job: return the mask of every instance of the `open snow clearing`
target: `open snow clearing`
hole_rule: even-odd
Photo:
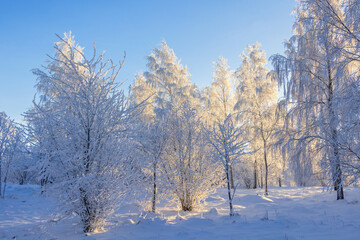
[[[172,239],[268,239],[314,239],[318,240],[343,239],[360,239],[360,190],[356,188],[344,188],[347,195],[346,200],[336,201],[336,192],[330,192],[320,187],[294,187],[270,188],[270,195],[264,197],[262,189],[252,190],[238,189],[234,199],[235,217],[229,217],[229,212],[225,189],[219,189],[202,203],[201,207],[192,212],[179,211],[175,205],[163,201],[159,206],[157,215],[142,211],[138,204],[128,204],[123,206],[104,230],[87,236],[82,232],[82,228],[76,217],[63,219],[57,214],[59,210],[55,199],[41,195],[39,186],[33,185],[19,185],[9,184],[5,198],[1,200],[0,208],[0,239],[70,239]]]

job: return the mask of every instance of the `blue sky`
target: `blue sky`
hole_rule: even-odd
[[[176,0],[90,1],[71,0],[53,1],[0,0],[0,111],[4,111],[11,117],[18,121],[22,119],[21,114],[32,105],[32,100],[36,91],[34,87],[37,78],[31,74],[31,69],[38,68],[45,64],[47,59],[47,54],[54,55],[53,44],[57,40],[55,33],[61,35],[65,32],[72,31],[77,42],[85,48],[85,53],[90,53],[94,42],[98,50],[106,50],[106,56],[116,61],[121,60],[125,50],[127,54],[124,66],[119,76],[119,81],[125,81],[126,86],[131,84],[136,73],[142,71],[146,71],[146,57],[154,47],[158,47],[164,38],[184,65],[188,66],[192,81],[202,88],[211,84],[213,67],[212,63],[221,55],[229,60],[229,65],[233,68],[237,68],[241,61],[239,54],[250,44],[260,42],[268,57],[273,54],[283,52],[283,42],[292,35],[291,28],[295,18],[290,14],[296,4],[295,0],[222,0]]]

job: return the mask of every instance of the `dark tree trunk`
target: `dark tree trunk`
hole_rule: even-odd
[[[235,188],[234,181],[233,168],[234,167],[230,166],[230,179],[231,189],[234,189]]]
[[[258,188],[257,187],[257,179],[258,181],[257,172],[257,161],[255,157],[254,166],[254,170],[253,168],[254,172],[254,180],[253,185],[254,183],[253,188],[254,189]]]
[[[81,199],[82,207],[83,208],[81,212],[80,213],[81,220],[83,224],[83,230],[86,234],[95,230],[93,224],[94,226],[95,220],[95,215],[93,214],[93,210],[90,203],[89,202],[86,192],[83,188],[80,188]]]
[[[281,177],[278,177],[278,181],[279,187],[282,187],[282,184]]]
[[[327,61],[328,78],[329,82],[328,87],[328,102],[329,126],[331,130],[331,143],[333,154],[333,158],[330,162],[331,167],[333,176],[334,188],[337,193],[337,200],[344,199],[344,196],[342,182],[342,173],[339,153],[338,140],[338,135],[335,120],[336,116],[333,104],[334,86],[334,80],[332,76],[332,71],[330,63],[330,60]]]
[[[342,182],[342,172],[339,160],[337,160],[335,168],[335,172],[334,187],[337,192],[337,200],[341,200],[344,199],[343,185]],[[338,156],[337,157],[338,159]]]
[[[156,209],[156,196],[157,192],[156,179],[156,164],[154,164],[153,180],[153,192],[152,207],[152,212],[155,213]]]
[[[94,226],[96,218],[96,209],[93,209],[94,206],[91,203],[88,198],[87,194],[86,189],[80,187],[79,192],[80,190],[80,198],[82,210],[81,209],[80,215],[83,225],[83,229],[85,233],[88,233],[94,231],[96,226]],[[89,174],[91,163],[90,151],[91,145],[91,129],[87,127],[86,131],[87,139],[84,153],[85,155],[84,160],[85,176]]]

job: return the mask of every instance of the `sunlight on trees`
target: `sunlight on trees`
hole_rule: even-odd
[[[269,57],[273,68],[268,70],[266,54],[259,43],[248,46],[241,55],[240,65],[234,70],[229,67],[227,59],[220,57],[214,63],[213,77],[208,87],[201,89],[193,83],[187,67],[180,62],[173,49],[164,41],[147,56],[146,72],[136,74],[128,94],[121,90],[117,77],[126,57],[117,65],[94,48],[92,57],[88,58],[71,33],[65,33],[54,46],[55,54],[49,58],[44,67],[32,70],[37,79],[37,92],[32,106],[25,114],[26,125],[17,124],[4,113],[0,112],[0,197],[4,199],[7,182],[40,184],[42,195],[53,194],[59,199],[63,217],[77,216],[85,233],[102,230],[125,201],[137,201],[139,208],[159,215],[158,204],[163,201],[175,204],[178,211],[198,211],[205,203],[208,196],[220,188],[226,188],[230,216],[236,215],[233,202],[236,189],[247,188],[264,188],[264,195],[271,195],[270,186],[330,186],[336,193],[338,201],[345,198],[344,187],[359,184],[360,170],[360,96],[360,24],[359,17],[360,3],[356,0],[301,0],[296,9],[293,36],[285,42],[285,53]]]

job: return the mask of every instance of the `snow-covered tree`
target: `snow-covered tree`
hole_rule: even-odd
[[[347,109],[357,103],[356,99],[345,95],[348,90],[356,85],[358,80],[356,76],[359,68],[357,63],[358,59],[357,54],[357,28],[358,20],[353,19],[354,14],[357,10],[356,1],[342,1],[324,0],[318,1],[308,0],[301,1],[297,9],[297,18],[294,27],[295,34],[286,44],[286,56],[284,57],[278,55],[273,57],[273,65],[278,75],[279,83],[284,86],[284,91],[290,107],[286,123],[289,131],[289,141],[299,141],[297,145],[302,144],[301,153],[302,158],[314,159],[311,155],[317,155],[320,163],[312,165],[319,165],[328,175],[337,193],[337,199],[343,199],[344,165],[348,165],[348,158],[357,159],[357,154],[352,147],[357,140],[347,141],[344,132],[355,126],[349,119],[353,119],[354,113],[350,113]],[[288,148],[288,153],[296,151],[300,148]],[[356,132],[354,127],[350,132]]]
[[[155,111],[160,111],[165,109],[169,109],[179,107],[184,101],[188,101],[190,97],[192,97],[194,93],[194,88],[189,79],[190,74],[188,72],[187,67],[182,66],[182,65],[171,48],[163,41],[160,48],[155,48],[151,54],[147,58],[148,63],[147,64],[149,71],[145,72],[144,75],[146,79],[146,83],[150,85],[155,91],[154,107]]]
[[[199,117],[196,109],[192,108],[188,102],[184,102],[180,107],[170,113],[167,126],[169,134],[169,138],[166,151],[165,161],[163,161],[163,171],[166,175],[169,186],[172,192],[176,195],[183,211],[192,211],[200,201],[205,199],[216,187],[220,180],[218,166],[211,161],[209,153],[209,146],[203,131],[201,119]]]
[[[360,153],[357,142],[359,138],[357,137],[359,132],[358,125],[358,111],[357,107],[359,100],[357,96],[359,88],[360,50],[360,24],[358,18],[360,11],[360,2],[357,0],[351,0],[331,1],[327,1],[309,1],[306,3],[312,11],[314,15],[317,11],[316,19],[324,26],[330,26],[333,40],[331,38],[328,42],[329,48],[333,49],[333,56],[337,63],[335,66],[336,70],[331,70],[335,79],[343,79],[340,85],[333,84],[337,88],[334,94],[334,103],[339,105],[335,114],[337,115],[340,128],[338,129],[337,142],[339,146],[342,172],[345,179],[355,183],[359,177]]]
[[[9,145],[11,133],[11,129],[10,124],[8,118],[5,113],[1,112],[0,115],[0,197],[4,197],[2,195],[2,180],[3,162],[4,154],[6,150],[8,145]]]
[[[168,137],[166,126],[166,118],[161,118],[163,119],[159,119],[155,122],[144,123],[139,125],[137,140],[139,144],[139,148],[143,155],[146,160],[145,168],[147,171],[152,186],[150,191],[151,193],[151,211],[155,213],[156,211],[156,205],[159,200],[159,187],[166,188],[162,185],[164,185],[164,177],[160,175],[164,159],[165,149],[167,145]],[[163,189],[160,188],[160,191],[163,192]]]
[[[30,132],[31,136],[38,146],[42,168],[42,173],[51,179],[59,191],[59,199],[67,213],[79,215],[85,232],[89,232],[103,227],[106,221],[117,206],[131,183],[131,170],[132,158],[127,155],[131,151],[129,141],[124,134],[131,115],[131,110],[127,108],[127,101],[122,91],[118,90],[119,84],[115,81],[122,64],[115,66],[111,60],[105,60],[103,53],[97,56],[95,50],[92,59],[87,59],[79,46],[75,42],[71,34],[65,34],[55,45],[55,56],[49,64],[43,70],[37,69],[32,72],[38,77],[37,90],[41,94],[39,102],[34,102],[34,108],[26,114],[31,124]]]
[[[233,72],[227,64],[227,60],[223,57],[219,57],[218,61],[213,63],[216,70],[213,73],[213,81],[210,88],[205,89],[206,97],[206,120],[207,124],[212,125],[218,121],[224,121],[227,117],[230,113],[230,115],[234,113],[235,98],[233,88],[234,87],[233,80]],[[234,188],[234,172],[232,166],[230,167],[231,183],[231,188]]]
[[[21,153],[25,151],[24,133],[22,128],[18,125],[3,112],[0,112],[0,197],[4,198],[6,189],[6,184],[10,176],[10,179],[15,172],[23,176],[27,169],[19,169],[20,161],[25,161],[25,159],[21,159]],[[21,180],[19,183],[22,184]],[[4,186],[1,184],[4,183]]]
[[[251,145],[252,151],[260,150],[251,156],[253,162],[254,174],[254,189],[257,186],[258,170],[259,159],[263,159],[265,171],[265,194],[268,194],[268,186],[269,164],[270,159],[269,148],[272,143],[271,141],[271,137],[275,130],[275,126],[277,121],[275,112],[278,96],[276,83],[272,80],[269,74],[269,70],[265,66],[267,62],[264,50],[260,50],[260,44],[247,46],[247,53],[242,53],[242,64],[237,70],[235,74],[237,80],[236,99],[237,101],[235,107],[237,111],[237,118],[240,123],[246,124],[247,133],[245,133],[253,139],[250,145]]]
[[[148,82],[146,80],[143,74],[136,74],[134,84],[130,87],[131,91],[130,99],[133,105],[137,106],[141,106],[141,115],[140,113],[143,122],[149,122],[154,121],[155,115],[154,108],[154,104],[156,95],[156,91],[154,87]]]
[[[199,111],[200,107],[200,93],[196,86],[190,82],[189,75],[187,68],[182,66],[176,56],[173,50],[163,41],[160,48],[155,48],[151,54],[147,57],[148,63],[147,62],[148,71],[142,75],[138,75],[132,88],[132,98],[136,103],[145,102],[145,108],[142,115],[142,124],[148,124],[149,130],[149,134],[161,135],[160,139],[154,139],[154,136],[149,136],[149,140],[144,142],[140,142],[142,149],[147,152],[151,159],[153,160],[151,164],[153,168],[149,171],[153,173],[153,193],[152,210],[155,211],[156,197],[156,186],[167,184],[170,193],[173,193],[175,197],[179,202],[183,210],[190,211],[214,188],[214,182],[217,181],[216,174],[209,174],[214,164],[207,160],[207,148],[201,129],[201,121],[200,117],[203,113]],[[157,173],[158,171],[163,177],[161,182],[156,183]],[[162,146],[160,149],[155,146]],[[161,141],[156,143],[154,141]]]
[[[227,184],[229,205],[230,212],[230,216],[234,216],[233,201],[234,195],[236,190],[236,186],[233,190],[231,187],[231,178],[230,169],[235,163],[240,161],[240,157],[245,154],[247,154],[246,150],[248,146],[249,142],[244,140],[242,134],[241,128],[236,125],[233,120],[230,114],[226,119],[222,121],[218,120],[212,127],[206,129],[206,133],[207,139],[211,145],[214,159],[217,162],[221,162],[224,169]]]
[[[210,115],[209,117],[212,123],[218,120],[223,121],[226,119],[229,114],[233,114],[234,110],[235,100],[233,88],[234,87],[233,80],[233,72],[227,64],[227,60],[223,57],[219,57],[218,62],[214,62],[215,71],[213,73],[213,81],[210,88],[207,89],[207,97],[208,101],[207,106],[207,111]]]

